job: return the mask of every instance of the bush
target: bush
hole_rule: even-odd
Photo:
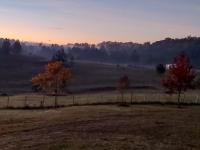
[[[166,72],[166,68],[163,64],[159,64],[156,66],[156,70],[158,74],[164,74]]]

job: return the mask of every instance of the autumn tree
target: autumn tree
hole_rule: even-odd
[[[189,59],[185,54],[181,54],[181,55],[175,58],[174,61],[173,65],[171,65],[166,76],[163,81],[163,86],[169,90],[170,92],[174,92],[178,93],[178,105],[180,108],[180,99],[181,93],[186,91],[187,89],[192,88],[192,84],[195,77],[195,73],[190,63]]]
[[[125,90],[127,90],[128,89],[130,85],[130,81],[127,75],[122,76],[120,79],[119,79],[117,88],[118,90],[121,94],[122,98],[122,103],[124,100],[124,94]]]
[[[41,73],[32,78],[33,87],[34,86],[38,86],[38,88],[39,88],[46,92],[53,92],[55,95],[55,106],[57,106],[57,97],[58,93],[60,93],[67,85],[69,81],[72,77],[72,72],[70,68],[66,68],[63,64],[63,62],[55,61],[56,62],[51,62],[46,65],[44,70],[45,71]]]

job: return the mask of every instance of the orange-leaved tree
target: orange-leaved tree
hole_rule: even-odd
[[[163,86],[169,90],[171,92],[176,92],[178,95],[178,105],[180,108],[180,99],[181,93],[186,91],[187,89],[192,88],[192,84],[195,77],[195,72],[193,68],[190,63],[189,59],[185,54],[181,54],[181,55],[175,58],[174,61],[174,62],[169,69],[167,74],[163,81]]]
[[[127,90],[128,89],[130,85],[130,81],[127,75],[122,76],[120,79],[119,79],[117,88],[118,90],[121,94],[122,98],[122,103],[124,99],[124,94],[125,90]]]
[[[44,71],[41,73],[32,78],[32,82],[34,86],[38,86],[41,89],[46,92],[53,92],[55,95],[55,106],[57,106],[57,97],[58,93],[60,93],[67,85],[69,81],[72,77],[72,72],[70,68],[66,68],[63,63],[64,62],[57,61],[53,61],[55,62],[51,62],[46,65]]]

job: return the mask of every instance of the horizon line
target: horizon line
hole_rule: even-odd
[[[112,40],[104,40],[97,42],[65,42],[63,43],[49,42],[40,41],[26,40],[18,38],[1,37],[0,38],[1,39],[7,39],[16,41],[19,40],[21,42],[26,43],[41,44],[39,43],[46,45],[50,45],[55,44],[61,46],[68,45],[73,44],[71,45],[78,44],[84,44],[86,43],[90,45],[97,45],[104,42],[114,42],[129,43],[140,44],[151,43],[149,44],[155,43],[155,42],[164,40],[168,38],[171,39],[185,39],[190,37],[193,38],[200,38],[200,36],[195,36],[187,35],[189,36],[180,37],[182,38],[174,37],[176,38],[168,37],[162,38],[159,40],[150,41],[149,39],[149,41],[141,42],[128,41]]]

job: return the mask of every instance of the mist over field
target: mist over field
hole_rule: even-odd
[[[51,60],[56,51],[63,49],[68,56],[73,58],[78,61],[82,60],[86,61],[105,62],[117,64],[132,64],[155,65],[161,63],[170,63],[174,57],[181,53],[186,53],[192,61],[192,64],[198,67],[200,66],[199,57],[200,37],[189,37],[191,36],[185,38],[179,39],[166,38],[166,39],[151,43],[146,41],[144,44],[129,42],[123,43],[125,42],[102,42],[98,44],[79,43],[62,45],[54,44],[33,43],[25,42],[21,42],[21,50],[17,54],[28,56],[35,56],[40,57],[47,60]],[[0,41],[1,53],[4,54],[2,45],[6,39],[1,39]],[[14,43],[14,40],[10,40],[10,44]],[[13,54],[11,50],[8,54]]]

